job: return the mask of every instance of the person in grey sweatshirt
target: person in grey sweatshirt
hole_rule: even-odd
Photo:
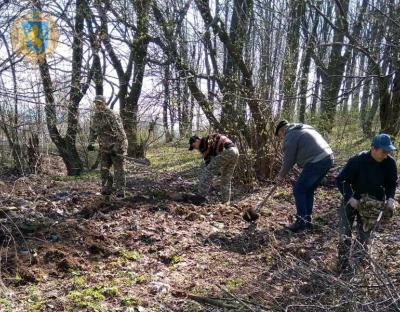
[[[277,177],[277,182],[281,182],[286,176],[295,164],[303,169],[293,188],[293,192],[297,211],[296,216],[296,221],[287,227],[290,231],[297,232],[311,228],[311,218],[313,209],[314,195],[316,189],[325,175],[333,165],[333,153],[329,145],[317,130],[311,126],[304,124],[289,123],[285,120],[281,120],[276,127],[275,135],[281,140],[283,140],[283,161],[282,166]]]

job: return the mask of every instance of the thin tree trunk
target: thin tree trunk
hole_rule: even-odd
[[[317,68],[315,84],[313,91],[313,96],[311,101],[311,105],[310,112],[311,117],[313,117],[316,115],[317,109],[317,104],[320,98],[320,89],[321,82],[320,84],[321,79],[321,75],[319,70]]]
[[[333,41],[335,44],[332,48],[326,73],[322,77],[321,112],[321,128],[325,133],[330,133],[332,130],[336,113],[336,109],[340,87],[341,86],[343,73],[345,68],[346,60],[342,54],[345,33],[345,29],[347,29],[347,14],[349,6],[349,0],[340,0],[335,8],[336,14],[335,25],[336,29],[334,31]]]
[[[130,47],[128,63],[124,72],[121,61],[117,55],[112,44],[108,28],[108,19],[107,12],[110,8],[111,4],[109,0],[101,2],[96,2],[96,7],[99,13],[101,22],[101,37],[112,64],[117,74],[119,87],[118,97],[120,106],[120,113],[128,141],[128,156],[140,158],[145,157],[144,153],[145,149],[140,141],[138,125],[138,103],[142,89],[146,63],[148,43],[149,43],[148,26],[149,19],[150,1],[142,0],[136,0],[132,1],[138,17],[136,29],[127,23],[127,28],[134,28],[135,34],[135,38]],[[132,77],[132,82],[130,90],[128,86]],[[101,6],[104,2],[105,7]]]
[[[170,89],[169,87],[171,79],[169,66],[165,66],[164,71],[164,77],[163,82],[164,90],[163,111],[163,125],[165,136],[166,143],[167,143],[171,142],[173,138],[172,137],[169,129],[168,122],[168,110],[170,103]]]
[[[39,68],[45,94],[46,105],[45,108],[47,125],[51,140],[56,146],[67,168],[68,175],[79,175],[83,169],[83,164],[77,151],[76,146],[76,137],[77,133],[79,112],[78,107],[83,95],[82,89],[80,83],[81,77],[83,42],[84,16],[84,0],[76,0],[76,6],[75,23],[73,35],[72,74],[71,88],[69,96],[69,101],[67,119],[68,124],[67,131],[65,138],[62,137],[57,128],[57,121],[54,94],[54,89],[47,61],[45,57],[43,63],[39,64]],[[32,4],[41,12],[41,4],[36,0]]]
[[[305,2],[298,0],[289,0],[289,16],[285,55],[283,63],[283,72],[282,76],[283,80],[283,87],[282,91],[284,99],[283,102],[282,110],[283,117],[292,120],[294,115],[295,107],[295,96],[296,92],[295,87],[297,66],[299,59],[299,50],[301,18],[303,16],[305,9]]]
[[[308,33],[308,26],[306,23],[303,27],[304,36],[306,41],[306,47],[304,59],[302,66],[302,75],[300,81],[300,88],[299,92],[300,94],[299,117],[299,121],[304,124],[305,119],[307,100],[307,95],[308,79],[310,68],[311,61],[312,51],[314,47]],[[316,35],[318,24],[318,18],[314,17],[314,22],[312,28],[312,36]],[[305,15],[304,18],[305,21]]]
[[[148,43],[149,38],[148,31],[149,14],[150,6],[150,1],[146,0],[135,0],[133,2],[138,16],[136,37],[132,44],[133,52],[133,56],[134,69],[131,88],[125,107],[122,108],[121,115],[127,135],[128,143],[128,155],[132,157],[143,158],[145,157],[145,148],[140,141],[138,125],[138,104],[142,89],[144,77],[146,62]]]
[[[343,46],[345,35],[348,31],[348,22],[349,0],[338,0],[336,3],[336,13],[335,28],[333,38],[334,45],[333,45],[327,69],[327,74],[323,76],[322,100],[321,107],[322,120],[321,127],[324,132],[331,133],[334,125],[334,121],[336,113],[336,108],[338,101],[339,94],[346,63],[350,56],[352,51],[350,48],[346,48],[345,53],[342,55]],[[359,12],[356,23],[353,25],[352,37],[358,38],[362,29],[362,24],[365,12],[368,5],[368,0],[363,0]]]

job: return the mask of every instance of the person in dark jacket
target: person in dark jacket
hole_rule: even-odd
[[[287,227],[290,231],[297,232],[311,228],[311,222],[314,200],[314,194],[316,189],[333,164],[333,153],[330,147],[323,137],[311,126],[304,124],[291,124],[284,120],[277,125],[275,134],[279,139],[284,140],[283,147],[283,163],[277,178],[277,182],[281,182],[295,164],[303,169],[293,188],[297,212],[295,222]]]
[[[372,230],[376,225],[378,218],[382,217],[381,212],[387,217],[391,217],[396,207],[396,203],[394,197],[397,184],[397,167],[394,158],[389,155],[395,149],[388,135],[383,133],[374,137],[372,141],[370,150],[362,152],[350,158],[336,178],[336,184],[343,197],[343,202],[339,209],[340,227],[340,237],[338,249],[338,270],[341,272],[351,269],[349,261],[350,249],[352,241],[352,227],[355,220],[357,223],[357,239],[355,242],[355,259],[358,264],[364,259],[366,253],[368,240]]]
[[[207,196],[209,191],[212,179],[214,175],[221,174],[221,202],[228,205],[230,204],[231,196],[231,181],[239,156],[238,150],[235,144],[227,137],[221,134],[216,133],[202,138],[195,135],[190,138],[189,143],[189,150],[198,149],[203,156],[205,163],[205,168],[200,173],[199,178],[198,191],[200,195]]]

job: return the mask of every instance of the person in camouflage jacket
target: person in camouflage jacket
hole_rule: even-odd
[[[343,202],[339,209],[340,229],[340,236],[338,248],[338,271],[343,272],[351,269],[349,260],[352,241],[352,227],[355,220],[357,223],[357,238],[354,244],[355,265],[362,263],[366,254],[368,242],[371,232],[376,226],[382,216],[387,219],[393,216],[396,206],[396,202],[394,198],[397,184],[397,167],[394,158],[389,155],[395,148],[387,134],[379,134],[373,138],[370,151],[364,151],[352,157],[343,168],[336,178],[336,184],[343,197]]]
[[[127,138],[120,117],[113,113],[113,111],[106,106],[106,101],[104,96],[96,96],[94,103],[95,103],[95,112],[91,123],[88,150],[94,150],[94,143],[97,138],[99,145],[99,149],[101,170],[100,168],[102,183],[102,193],[107,199],[112,194],[113,188],[113,183],[115,179],[116,196],[122,198],[125,196],[125,158],[127,150]],[[114,168],[114,178],[110,170],[112,165]]]
[[[200,173],[199,177],[198,192],[202,195],[207,196],[209,192],[212,179],[215,175],[221,174],[221,182],[220,186],[221,190],[221,194],[220,198],[222,203],[230,205],[231,195],[231,182],[235,168],[237,164],[239,156],[239,151],[235,144],[227,137],[221,134],[216,133],[202,138],[195,135],[190,138],[189,143],[189,150],[198,149],[203,156],[205,163],[205,167]]]

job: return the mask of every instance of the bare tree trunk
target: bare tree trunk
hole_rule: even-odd
[[[39,147],[39,136],[35,133],[31,133],[30,138],[29,136],[27,147],[26,145],[27,151],[28,164],[29,172],[36,174],[41,170],[42,159]]]
[[[400,41],[400,34],[398,30],[398,24],[392,21],[396,20],[400,13],[400,6],[393,1],[389,1],[385,7],[387,14],[390,18],[385,36],[386,46],[385,44],[384,61],[381,70],[381,74],[377,80],[378,92],[380,99],[380,123],[381,131],[385,132],[395,137],[397,136],[400,130],[400,53],[398,48],[398,44]],[[386,75],[390,72],[390,76]]]
[[[321,127],[324,132],[329,133],[332,131],[336,112],[336,106],[338,102],[338,98],[346,63],[347,63],[352,51],[350,48],[346,48],[345,52],[342,56],[342,51],[344,48],[344,38],[349,32],[348,22],[349,0],[337,0],[335,9],[336,13],[335,28],[333,38],[333,45],[327,69],[327,74],[322,76],[323,80],[321,109],[322,119]],[[358,38],[362,28],[362,24],[367,6],[368,6],[368,0],[362,0],[362,2],[356,22],[353,27],[352,36],[354,38]]]
[[[390,79],[380,78],[385,81],[383,81],[381,88],[386,85],[386,90],[384,94],[381,98],[380,109],[380,115],[381,129],[382,131],[391,135],[394,137],[399,133],[400,127],[400,66],[396,69],[394,77],[391,83],[388,80]]]
[[[321,113],[321,128],[325,133],[330,133],[332,130],[336,113],[336,107],[343,74],[345,68],[346,60],[342,53],[345,34],[345,30],[347,29],[347,16],[349,5],[349,0],[341,0],[337,2],[335,9],[336,13],[334,36],[333,34],[333,40],[336,44],[332,48],[326,73],[322,76]]]
[[[345,73],[345,78],[343,84],[344,85],[342,91],[344,93],[343,98],[341,102],[341,109],[343,113],[347,113],[349,110],[349,99],[352,94],[354,94],[351,89],[353,85],[354,79],[353,77],[355,72],[355,65],[357,54],[357,52],[353,50],[351,53],[351,58],[347,60],[347,63]],[[353,111],[355,112],[359,111],[357,109]]]
[[[352,95],[351,112],[360,112],[360,117],[362,113],[363,115],[362,109],[364,108],[360,107],[361,98],[360,100],[361,87],[357,87],[359,88],[356,88]],[[365,74],[365,65],[366,57],[363,55],[362,54],[359,58],[359,64],[358,73],[360,76]]]
[[[284,97],[282,110],[283,117],[292,120],[294,115],[295,107],[295,96],[296,92],[295,87],[297,66],[299,59],[299,45],[300,39],[301,19],[304,14],[305,8],[305,2],[298,0],[289,0],[289,18],[285,54],[283,65],[283,72],[282,76],[283,80],[283,88],[282,92]]]
[[[362,128],[363,130],[364,135],[369,137],[372,133],[372,127],[373,121],[375,117],[379,107],[379,97],[377,94],[373,94],[372,99],[372,104],[370,109],[367,113],[366,116],[365,121]],[[376,89],[376,85],[372,88]]]
[[[132,45],[133,51],[134,72],[133,73],[131,89],[125,106],[121,108],[121,115],[127,135],[128,143],[128,155],[132,157],[145,158],[145,147],[141,144],[138,132],[138,105],[139,99],[142,89],[146,63],[148,40],[148,25],[150,5],[150,1],[146,0],[135,0],[133,2],[138,16],[136,37]]]
[[[320,88],[321,82],[320,84],[321,79],[321,75],[319,70],[317,68],[316,74],[315,83],[313,91],[313,96],[311,102],[310,113],[311,117],[314,117],[316,115],[317,109],[317,104],[320,98]]]
[[[305,12],[304,14],[303,31],[306,43],[306,47],[305,54],[302,66],[302,72],[300,82],[300,88],[299,93],[300,97],[299,114],[299,121],[303,124],[305,121],[305,117],[307,101],[307,93],[308,79],[310,68],[311,59],[312,53],[314,46],[310,37],[308,33],[308,25],[306,22]],[[311,33],[312,33],[312,37],[316,35],[318,24],[318,19],[315,15]]]
[[[181,94],[178,106],[179,111],[178,115],[179,121],[179,133],[180,137],[184,137],[188,135],[190,119],[190,100],[189,102],[190,97],[188,88],[186,84],[183,84],[182,89],[179,89],[183,91],[183,97]]]
[[[54,97],[54,89],[47,61],[45,57],[43,63],[39,64],[39,68],[45,94],[46,104],[45,108],[47,125],[51,140],[56,146],[67,168],[68,175],[78,175],[82,172],[83,164],[77,151],[76,146],[76,138],[78,126],[78,120],[79,112],[78,107],[84,93],[81,87],[81,77],[83,42],[84,16],[84,0],[77,0],[76,5],[75,23],[73,35],[72,75],[67,118],[68,126],[66,136],[62,137],[57,128],[56,105]],[[39,1],[35,0],[33,4],[41,12],[41,5]]]
[[[0,116],[1,118],[0,129],[2,129],[7,139],[11,152],[13,158],[16,171],[20,174],[25,174],[28,169],[23,152],[23,147],[20,142],[18,131],[19,125],[19,116],[18,107],[19,101],[17,89],[18,89],[16,71],[15,65],[12,61],[12,55],[11,50],[7,41],[3,33],[0,34],[8,57],[10,61],[10,66],[13,84],[13,106],[10,102],[10,107],[15,108],[9,112],[3,111],[0,105]],[[6,99],[5,103],[9,103],[10,101]],[[2,79],[2,86],[4,83]]]
[[[164,90],[163,111],[163,125],[165,136],[166,143],[172,142],[172,137],[169,129],[168,122],[168,110],[170,103],[170,90],[169,86],[171,82],[170,71],[168,64],[164,69],[164,77],[163,82]]]
[[[369,81],[369,88],[372,82],[372,104],[370,110],[363,113],[363,117],[361,120],[361,124],[363,132],[365,136],[371,136],[372,132],[372,124],[378,110],[380,103],[381,99],[380,97],[382,93],[379,89],[379,85],[380,78],[376,79],[376,78]],[[379,53],[381,49],[381,45],[385,32],[386,25],[384,25],[380,19],[375,19],[371,26],[371,30],[368,34],[369,41],[373,42],[374,48],[375,53]],[[383,52],[382,57],[383,61],[380,69],[378,69],[376,64],[368,57],[367,75],[371,74],[376,73],[386,73],[389,66],[389,62],[390,50],[387,45]]]
[[[262,178],[269,174],[270,167],[269,166],[270,161],[266,152],[269,136],[265,114],[267,112],[262,112],[258,98],[255,93],[255,88],[253,84],[253,74],[249,66],[243,59],[243,49],[242,42],[246,41],[246,37],[240,38],[235,38],[235,42],[232,42],[231,38],[226,31],[224,23],[221,21],[218,23],[212,23],[213,19],[207,1],[201,0],[195,0],[196,5],[199,10],[206,25],[211,25],[215,33],[217,33],[221,41],[224,45],[228,52],[228,56],[235,65],[242,77],[241,83],[237,81],[241,89],[241,95],[247,99],[247,104],[254,120],[255,130],[254,136],[252,137],[246,124],[240,123],[240,134],[251,144],[255,151],[257,160],[256,165],[256,171],[258,176]],[[253,2],[249,0],[241,3],[241,17],[243,20],[241,25],[248,23],[244,20],[248,19],[252,10]],[[229,125],[233,132],[238,132],[238,125],[233,117],[234,123]],[[229,87],[221,92],[231,92]]]
[[[120,105],[120,112],[126,134],[128,141],[128,155],[132,157],[136,157],[140,158],[145,157],[144,153],[145,149],[140,140],[138,130],[138,103],[142,88],[145,70],[148,44],[149,43],[148,26],[150,2],[145,0],[134,0],[132,2],[138,16],[136,28],[125,21],[126,27],[134,31],[135,37],[131,44],[128,63],[124,72],[122,64],[113,47],[108,29],[108,22],[107,11],[111,8],[111,3],[106,0],[104,9],[100,1],[96,2],[96,6],[100,16],[101,24],[101,31],[102,39],[118,77],[119,87],[118,97]],[[128,86],[132,77],[132,83],[129,91]]]
[[[226,79],[224,81],[225,87],[225,91],[223,94],[221,118],[221,124],[227,129],[232,123],[241,121],[240,103],[239,99],[241,85],[239,82],[241,79],[239,68],[231,54],[231,50],[227,48],[226,51],[223,75]],[[229,32],[229,40],[238,55],[243,57],[247,34],[246,35],[250,20],[252,1],[244,0],[234,0]]]
[[[196,132],[198,133],[200,130],[200,119],[201,121],[200,114],[200,107],[201,106],[197,105],[196,114],[197,115],[196,120]]]
[[[369,109],[370,98],[371,92],[371,82],[372,78],[366,78],[366,79],[362,88],[362,95],[360,101],[360,121],[362,130],[365,135],[369,135],[368,132],[368,127],[366,124],[366,117],[368,113]],[[366,72],[368,73],[369,71],[370,65],[369,67],[367,63],[367,68]]]

